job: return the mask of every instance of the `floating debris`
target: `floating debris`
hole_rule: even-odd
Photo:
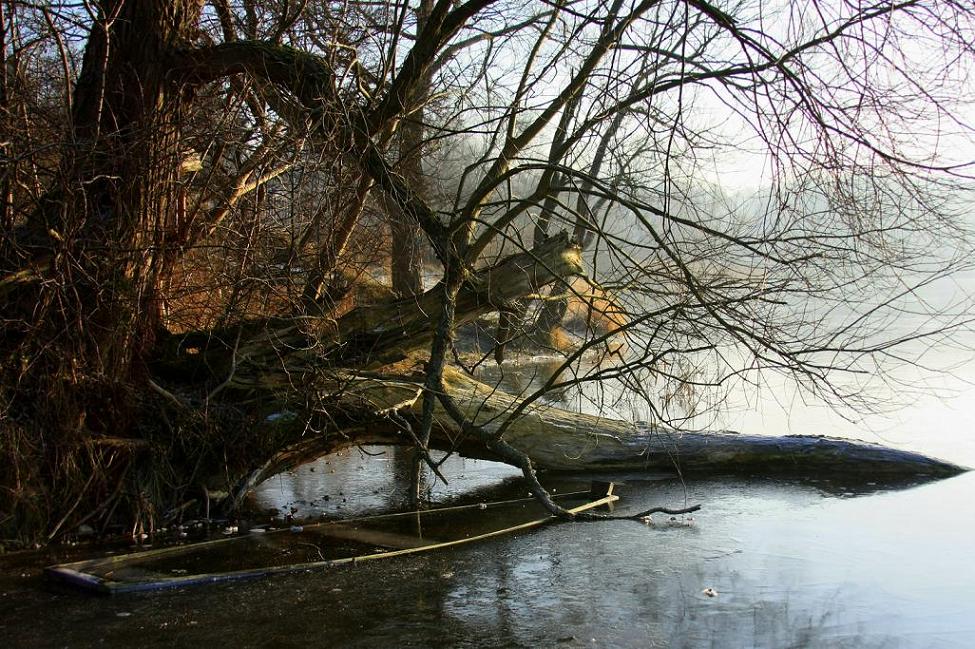
[[[270,414],[265,418],[265,422],[272,423],[282,421],[290,421],[296,418],[298,414],[287,410]]]
[[[710,587],[706,587],[702,592],[703,595],[710,598],[716,597],[719,593],[714,589]]]

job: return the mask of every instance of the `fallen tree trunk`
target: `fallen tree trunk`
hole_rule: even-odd
[[[694,433],[576,413],[543,404],[532,404],[507,428],[503,439],[530,457],[536,469],[554,472],[610,472],[661,471],[688,474],[718,474],[777,475],[838,477],[853,475],[878,480],[951,477],[969,469],[917,453],[860,441],[808,435],[762,436],[723,431]],[[408,429],[419,420],[422,379],[362,375],[346,378],[340,398],[343,408],[371,419],[368,424],[306,437],[284,448],[237,487],[239,495],[276,473],[351,446],[367,444],[385,445],[414,444]],[[447,392],[462,407],[467,418],[488,431],[496,431],[518,403],[517,398],[468,377],[455,368],[448,368],[443,378]],[[477,440],[468,437],[438,404],[430,447],[477,459],[498,460]]]
[[[432,319],[441,309],[443,293],[439,284],[421,295],[401,300],[357,307],[337,319],[309,316],[246,321],[222,330],[208,330],[170,336],[161,346],[153,368],[157,373],[175,377],[180,381],[196,373],[230,377],[224,387],[242,389],[264,389],[292,385],[296,373],[315,373],[315,369],[326,365],[330,367],[376,368],[403,360],[415,351],[429,345],[433,335]],[[509,309],[515,300],[537,294],[542,287],[583,272],[581,250],[564,232],[529,250],[509,256],[495,265],[473,272],[458,294],[454,326],[460,326],[490,312]]]
[[[411,351],[429,345],[434,331],[431,319],[440,312],[443,296],[439,286],[416,297],[354,309],[337,321],[339,345],[330,357],[341,363],[365,362],[375,367],[402,359]],[[538,293],[539,289],[551,283],[583,272],[581,248],[563,232],[530,250],[508,257],[499,263],[472,275],[457,294],[455,327],[472,321],[488,312],[509,309],[515,300]]]

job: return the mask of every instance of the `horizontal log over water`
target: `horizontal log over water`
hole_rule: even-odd
[[[577,413],[544,404],[533,404],[504,433],[505,440],[529,456],[537,469],[555,472],[677,472],[700,475],[733,474],[841,477],[845,475],[880,480],[951,477],[969,469],[920,454],[856,440],[807,435],[765,436],[722,431],[702,433],[685,432]],[[350,446],[365,444],[411,444],[412,440],[402,429],[403,421],[415,425],[420,415],[420,379],[377,376],[345,377],[341,406],[351,412],[371,413],[372,423],[304,438],[282,450],[243,484],[245,490],[281,471]],[[496,431],[519,400],[473,379],[454,368],[446,368],[445,389],[472,420],[489,431]],[[476,459],[499,460],[482,445],[466,437],[438,404],[431,447]]]
[[[731,431],[713,431],[702,433],[650,430],[638,427],[632,436],[620,438],[612,443],[604,443],[583,455],[587,470],[621,470],[678,469],[685,474],[708,473],[739,473],[781,475],[786,474],[807,476],[813,474],[836,476],[844,474],[890,478],[914,476],[923,477],[948,477],[965,472],[966,468],[918,453],[857,440],[817,435],[796,435],[774,436],[743,434]],[[545,468],[561,471],[579,471],[578,467],[562,462],[544,463]]]
[[[533,405],[504,433],[507,441],[530,456],[538,468],[553,471],[642,470],[667,470],[719,472],[792,473],[860,473],[881,476],[925,475],[946,477],[964,472],[965,468],[920,454],[861,441],[808,435],[767,436],[721,431],[694,433],[632,423],[572,412],[549,405]],[[512,411],[518,400],[453,370],[447,378],[447,388],[477,421],[489,429],[500,426],[500,414]],[[437,418],[441,426],[450,428],[446,415]]]

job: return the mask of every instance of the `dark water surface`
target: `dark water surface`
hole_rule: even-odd
[[[694,519],[658,516],[651,526],[629,521],[553,525],[518,535],[439,552],[317,572],[153,594],[98,598],[46,586],[34,565],[13,566],[8,558],[0,580],[0,646],[7,647],[255,647],[584,647],[975,647],[975,473],[894,492],[877,485],[731,478],[688,481],[626,479],[617,511],[633,511],[659,504],[703,503]],[[352,453],[270,481],[261,496],[271,503],[332,493],[327,506],[357,514],[397,498],[397,482],[376,458]],[[508,468],[458,459],[450,469],[462,486],[450,486],[478,498],[522,495]],[[372,493],[361,505],[335,491],[338,486]],[[347,474],[359,477],[351,486]]]

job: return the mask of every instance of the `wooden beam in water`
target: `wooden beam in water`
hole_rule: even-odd
[[[163,556],[192,552],[241,539],[241,537],[155,550],[125,555],[52,566],[45,569],[45,574],[62,582],[101,594],[118,594],[169,589],[201,584],[252,579],[274,575],[322,569],[368,561],[390,558],[454,547],[535,528],[556,520],[553,516],[547,515],[518,525],[459,539],[432,543],[357,556],[287,565],[245,569],[220,573],[206,573],[156,578],[144,581],[117,581],[91,573],[100,568],[144,563]],[[609,483],[608,492],[600,498],[569,509],[573,514],[613,503],[620,498],[611,493],[613,483]],[[435,513],[452,510],[480,508],[480,504],[428,511],[423,513]],[[406,513],[364,518],[359,520],[390,518],[412,514]],[[531,502],[533,498],[503,503]],[[309,528],[322,528],[332,523],[323,523]]]

